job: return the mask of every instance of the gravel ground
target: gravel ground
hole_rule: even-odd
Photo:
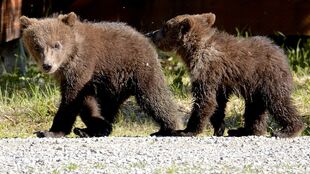
[[[300,137],[292,139],[281,139],[261,137],[243,137],[239,138],[225,137],[171,137],[167,138],[145,137],[107,137],[103,138],[69,138],[53,139],[45,138],[41,139],[37,138],[19,139],[0,139],[0,173],[112,173],[210,173],[310,173],[310,137]]]

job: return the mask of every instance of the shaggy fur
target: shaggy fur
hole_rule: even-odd
[[[268,38],[259,36],[246,38],[236,37],[220,31],[212,27],[215,21],[215,15],[211,13],[197,15],[181,15],[169,20],[161,29],[148,34],[157,47],[165,51],[176,51],[182,58],[190,72],[194,102],[192,112],[186,129],[176,134],[179,135],[196,135],[202,132],[209,118],[214,128],[214,135],[221,136],[223,135],[225,127],[224,121],[226,104],[230,95],[235,94],[243,97],[245,101],[245,114],[244,112],[245,123],[244,128],[229,131],[229,136],[261,135],[265,134],[267,130],[267,110],[283,128],[279,131],[273,133],[274,136],[283,137],[292,137],[297,135],[303,128],[303,123],[297,115],[296,109],[292,104],[290,96],[292,88],[292,78],[288,65],[287,58],[281,49],[272,43]]]
[[[111,133],[113,124],[120,105],[131,95],[135,96],[140,107],[160,125],[160,130],[153,135],[167,135],[173,130],[177,128],[177,110],[175,105],[172,100],[172,96],[164,80],[164,76],[157,58],[157,53],[145,37],[130,27],[122,23],[93,23],[81,22],[73,12],[67,15],[59,15],[58,17],[41,19],[41,20],[25,17],[21,17],[21,23],[23,27],[23,39],[25,46],[39,66],[44,72],[52,75],[59,81],[61,88],[61,103],[50,130],[38,132],[38,137],[57,137],[69,134],[78,114],[87,127],[86,129],[75,128],[74,132],[82,137],[93,136],[106,136]]]

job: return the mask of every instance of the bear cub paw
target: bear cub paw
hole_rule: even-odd
[[[45,131],[38,131],[33,133],[36,134],[37,137],[42,138],[60,138],[65,136],[65,133],[61,132],[57,132]]]
[[[107,128],[107,129],[99,131],[94,131],[88,128],[77,128],[77,127],[73,129],[74,134],[80,137],[80,138],[97,137],[102,137],[107,136],[111,133],[112,129]]]

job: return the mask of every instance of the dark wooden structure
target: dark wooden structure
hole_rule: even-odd
[[[16,39],[20,37],[20,28],[19,19],[21,15],[22,0],[2,0],[0,4],[1,9],[0,24],[0,43],[3,42],[7,42]]]
[[[99,0],[74,0],[64,12],[74,11],[84,19],[95,20],[99,20],[122,21],[127,22],[141,31],[149,31],[159,27],[164,21],[179,14],[187,13],[192,14],[208,12],[214,12],[217,17],[216,25],[220,28],[225,30],[231,33],[235,33],[236,29],[243,30],[250,30],[253,34],[270,35],[279,30],[286,35],[310,35],[310,0],[224,0]]]
[[[0,21],[0,75],[4,73],[10,73],[15,71],[18,69],[20,73],[24,74],[26,70],[25,63],[25,54],[22,46],[21,45],[21,41],[19,40],[20,36],[20,24],[19,19],[21,16],[22,0],[1,0],[0,5],[1,10]]]

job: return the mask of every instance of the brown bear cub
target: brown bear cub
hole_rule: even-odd
[[[99,23],[81,22],[77,17],[75,13],[71,13],[56,17],[41,19],[28,18],[24,16],[20,18],[23,29],[23,39],[25,46],[42,71],[55,77],[60,84],[61,90],[61,103],[49,131],[41,131],[36,134],[40,137],[60,137],[70,133],[78,113],[87,127],[86,129],[75,128],[74,132],[81,137],[96,136],[106,136],[111,133],[113,124],[120,105],[131,95],[135,96],[140,107],[160,125],[160,130],[152,135],[164,136],[170,135],[173,130],[177,129],[178,121],[176,116],[177,112],[177,108],[172,99],[172,95],[164,80],[164,76],[159,63],[157,54],[154,48],[144,36],[132,28],[122,23],[111,23],[105,22]]]
[[[244,127],[236,130],[228,130],[230,136],[262,135],[267,132],[267,110],[283,128],[279,132],[273,132],[273,136],[282,137],[293,137],[298,135],[303,129],[303,124],[301,120],[297,115],[297,112],[291,101],[290,97],[292,89],[292,76],[289,69],[287,58],[282,50],[265,37],[251,37],[247,38],[235,37],[224,32],[219,31],[212,26],[215,21],[215,15],[211,13],[197,15],[181,15],[167,21],[161,29],[147,34],[158,48],[164,51],[174,51],[181,56],[187,67],[190,72],[194,102],[190,119],[185,130],[179,132],[175,135],[192,136],[201,133],[209,118],[214,129],[214,135],[219,136],[223,135],[225,127],[224,121],[226,104],[230,95],[235,94],[243,97],[245,101],[245,114],[244,112],[245,123]]]

